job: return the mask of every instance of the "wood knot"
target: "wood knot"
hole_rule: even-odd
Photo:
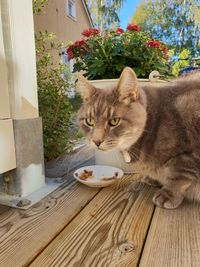
[[[134,246],[133,242],[129,241],[126,241],[124,242],[119,245],[119,250],[123,253],[127,253],[135,250],[135,244]]]

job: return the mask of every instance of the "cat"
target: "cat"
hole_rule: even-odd
[[[170,209],[175,209],[181,204],[184,198],[195,200],[200,200],[200,73],[195,73],[185,77],[177,78],[169,82],[164,86],[157,88],[151,85],[143,87],[138,84],[136,75],[131,68],[126,67],[122,72],[117,85],[113,88],[109,88],[106,90],[96,88],[84,77],[78,73],[78,78],[77,89],[83,98],[83,103],[78,113],[78,122],[80,128],[90,142],[101,150],[109,150],[117,147],[124,155],[125,161],[138,165],[139,163],[141,177],[147,177],[148,181],[154,181],[161,186],[154,194],[153,201],[159,207]]]

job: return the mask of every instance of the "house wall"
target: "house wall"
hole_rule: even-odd
[[[71,18],[67,14],[67,0],[49,0],[48,3],[43,10],[42,14],[36,15],[34,17],[35,32],[40,31],[46,30],[55,33],[59,40],[65,41],[74,41],[81,38],[81,34],[83,30],[92,27],[89,19],[83,4],[82,0],[76,0],[76,19]]]

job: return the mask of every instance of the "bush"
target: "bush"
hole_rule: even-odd
[[[68,90],[72,85],[71,80],[71,74],[68,65],[54,63],[52,56],[54,50],[58,54],[60,50],[64,47],[63,43],[57,41],[54,34],[46,32],[40,32],[36,34],[36,37],[37,72],[39,108],[39,113],[43,120],[43,132],[44,152],[45,160],[50,160],[55,158],[62,154],[66,150],[70,150],[73,146],[77,138],[77,132],[73,117],[71,104],[67,96]]]

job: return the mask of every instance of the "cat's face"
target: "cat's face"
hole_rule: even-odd
[[[120,77],[117,87],[113,89],[98,89],[92,86],[83,76],[79,76],[78,88],[83,98],[83,104],[78,113],[78,118],[79,126],[91,145],[95,146],[104,151],[116,148],[123,150],[127,149],[138,140],[142,133],[146,122],[146,113],[145,104],[139,92],[137,85],[137,79],[131,68],[125,68]]]

